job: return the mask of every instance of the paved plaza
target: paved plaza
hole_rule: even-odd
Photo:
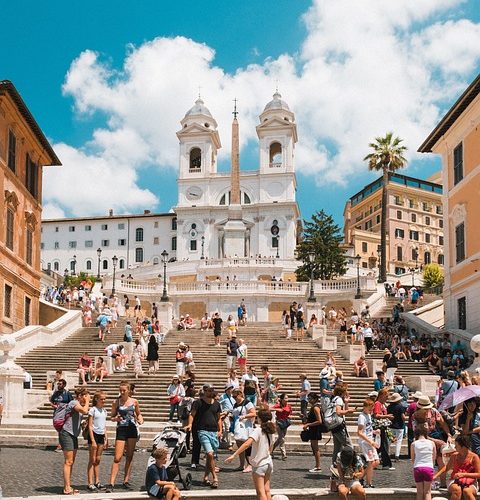
[[[0,481],[4,497],[42,495],[60,495],[62,491],[62,473],[63,455],[52,450],[17,448],[3,448],[0,453]],[[330,465],[330,456],[322,457],[322,468],[324,473],[311,475],[308,471],[314,464],[312,456],[300,455],[291,455],[285,462],[274,458],[274,472],[272,484],[274,488],[324,488],[329,486],[328,470]],[[397,471],[376,471],[375,483],[377,487],[402,488],[414,486],[410,462],[406,459],[396,464]],[[219,458],[222,469],[220,476],[220,489],[253,489],[251,475],[233,471],[238,465],[237,462],[225,467],[223,461],[227,456],[223,451]],[[86,494],[86,468],[88,456],[86,450],[80,450],[74,468],[72,484],[82,492]],[[143,488],[145,469],[149,454],[141,451],[135,454],[131,482],[136,491]],[[107,484],[112,458],[111,453],[107,451],[102,466],[102,482]],[[202,471],[191,471],[193,478],[192,489],[201,489]],[[189,463],[188,457],[181,460],[182,472]],[[122,489],[119,485],[114,492],[120,493]],[[119,475],[118,480],[120,483],[123,476]]]

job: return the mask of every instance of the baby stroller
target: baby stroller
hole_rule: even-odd
[[[181,428],[173,426],[167,426],[159,433],[154,437],[152,452],[157,448],[166,448],[168,451],[167,461],[165,465],[169,481],[173,481],[178,476],[179,481],[181,482],[185,490],[189,490],[191,487],[192,477],[190,473],[187,473],[183,479],[182,477],[179,464],[179,458],[185,457],[187,453],[186,442],[186,434]],[[147,469],[151,464],[155,463],[155,459],[150,455],[147,465]]]

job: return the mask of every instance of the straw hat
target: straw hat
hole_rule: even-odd
[[[423,397],[423,393],[420,391],[416,391],[412,396],[413,399],[418,399],[422,397]]]
[[[430,400],[428,396],[422,395],[422,396],[418,398],[417,405],[418,408],[423,409],[429,409],[433,408],[433,404]]]
[[[393,403],[401,401],[403,399],[401,395],[397,393],[392,393],[388,399],[389,404],[390,403]]]

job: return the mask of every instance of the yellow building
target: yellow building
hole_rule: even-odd
[[[8,81],[0,81],[0,214],[0,309],[1,333],[10,333],[30,324],[38,324],[39,316],[41,216],[42,186],[42,168],[46,165],[61,165],[59,160],[13,84]]]
[[[479,221],[480,213],[480,74],[460,97],[420,147],[419,152],[433,152],[442,155],[443,200],[445,227],[445,278],[444,295],[446,328],[466,330],[472,334],[480,334],[480,231],[476,225]]]
[[[396,173],[390,173],[387,188],[388,205],[387,210],[387,273],[399,275],[406,273],[411,269],[420,268],[426,264],[435,262],[444,265],[443,245],[442,188],[437,175],[425,181]],[[380,243],[382,176],[357,193],[347,201],[344,211],[344,242],[354,246],[355,255],[360,255],[362,268],[376,268],[378,264]]]

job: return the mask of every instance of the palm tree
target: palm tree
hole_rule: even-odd
[[[386,247],[387,225],[387,216],[388,194],[387,190],[389,175],[397,170],[406,166],[407,162],[403,155],[408,148],[400,144],[404,141],[398,137],[393,137],[393,132],[389,132],[383,137],[376,137],[374,142],[370,143],[369,146],[373,151],[365,157],[363,161],[367,161],[369,170],[383,171],[382,192],[381,221],[380,270],[379,275],[379,282],[385,282],[387,273],[386,264]]]

